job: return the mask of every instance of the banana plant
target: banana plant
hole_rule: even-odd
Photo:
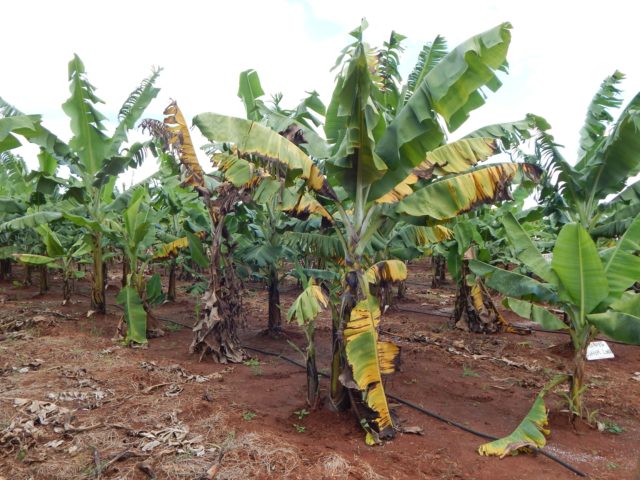
[[[557,217],[561,223],[577,222],[593,234],[604,234],[607,229],[602,222],[618,224],[617,231],[609,232],[619,235],[627,229],[629,222],[639,211],[637,205],[622,212],[617,217],[611,218],[611,209],[607,197],[617,195],[612,203],[620,205],[636,199],[637,185],[624,190],[628,179],[640,172],[640,93],[636,94],[615,119],[612,110],[623,106],[619,85],[625,77],[618,70],[604,80],[589,105],[584,125],[581,130],[576,162],[570,164],[563,156],[553,137],[546,131],[540,132],[536,139],[536,153],[528,159],[541,162],[547,172],[539,198],[545,214]]]
[[[518,258],[537,278],[533,278],[510,271],[504,270],[478,260],[471,260],[469,266],[474,273],[485,278],[488,286],[506,295],[505,305],[521,316],[537,322],[547,329],[565,331],[570,334],[574,350],[573,369],[570,378],[569,406],[573,419],[584,415],[583,394],[585,390],[585,360],[587,346],[599,332],[613,339],[634,344],[640,344],[640,295],[627,291],[640,277],[640,215],[635,217],[629,228],[613,247],[599,251],[585,227],[577,222],[568,223],[561,230],[554,247],[552,261],[548,263],[512,214],[506,214],[503,218],[505,230]],[[561,320],[539,303],[559,308],[564,312],[567,323]]]
[[[401,36],[393,33],[382,49],[372,49],[363,41],[364,23],[350,34],[356,40],[344,50],[337,63],[339,71],[333,96],[326,113],[324,131],[330,146],[329,156],[317,164],[296,145],[274,131],[254,121],[207,113],[197,115],[193,122],[209,141],[232,143],[227,164],[237,172],[243,170],[246,183],[252,178],[257,188],[275,173],[291,185],[297,177],[315,201],[314,210],[322,208],[330,218],[340,243],[344,260],[343,292],[333,328],[333,348],[331,398],[336,408],[346,408],[350,403],[362,416],[362,423],[374,441],[394,436],[395,428],[384,393],[381,374],[392,370],[393,350],[378,351],[377,331],[380,309],[365,277],[367,266],[364,253],[384,221],[407,219],[422,225],[441,223],[483,204],[509,199],[511,182],[522,174],[535,178],[541,174],[536,166],[508,162],[476,166],[498,151],[498,143],[494,138],[478,135],[446,144],[447,130],[454,132],[483,101],[482,88],[497,90],[501,84],[496,73],[505,70],[511,25],[505,23],[468,40],[449,53],[418,64],[405,89],[398,87],[400,78],[397,67]],[[513,132],[513,123],[503,127],[486,127],[482,132]],[[407,90],[406,96],[395,94]],[[323,165],[325,176],[317,165]]]
[[[90,240],[84,236],[77,238],[67,236],[63,237],[65,241],[61,241],[60,236],[46,224],[40,224],[33,229],[39,234],[46,251],[46,255],[22,253],[14,253],[13,257],[20,262],[29,266],[35,266],[41,268],[58,268],[62,270],[63,280],[63,298],[62,305],[66,305],[70,301],[73,288],[76,279],[84,277],[84,271],[81,271],[76,268],[77,264],[90,253]]]
[[[145,272],[147,265],[153,260],[152,256],[146,253],[155,241],[156,223],[155,213],[148,203],[148,193],[145,187],[137,187],[130,195],[129,205],[122,214],[122,223],[113,222],[111,228],[117,238],[121,239],[125,260],[129,265],[126,283],[117,296],[117,302],[124,307],[124,325],[119,326],[118,331],[126,345],[132,344],[145,345],[148,337],[161,335],[162,331],[155,325],[153,317],[150,313],[150,306],[162,301],[162,295],[159,275],[155,274],[149,282],[146,281]]]
[[[71,174],[65,183],[66,191],[65,198],[74,203],[74,207],[65,209],[64,217],[91,234],[93,264],[91,302],[91,310],[106,313],[105,286],[103,266],[106,208],[113,200],[116,177],[127,168],[139,165],[143,158],[144,145],[137,142],[124,149],[128,133],[135,125],[151,101],[157,96],[159,89],[154,86],[160,72],[157,68],[130,94],[119,111],[117,124],[110,137],[105,122],[106,117],[96,109],[96,105],[103,102],[96,96],[94,86],[88,81],[84,64],[76,54],[69,64],[69,84],[71,97],[61,106],[69,118],[73,136],[67,144],[42,126],[40,116],[24,114],[0,98],[0,122],[3,126],[0,130],[0,151],[12,149],[20,145],[17,135],[40,147],[41,153],[48,164],[68,166]]]
[[[316,318],[321,311],[329,306],[329,299],[323,290],[321,286],[316,284],[313,278],[307,278],[299,267],[298,272],[299,277],[303,283],[304,289],[300,295],[295,299],[290,308],[287,315],[289,323],[294,319],[303,330],[307,341],[307,345],[305,353],[307,376],[307,403],[313,409],[317,408],[319,397],[319,378],[316,363],[315,329],[316,323]]]

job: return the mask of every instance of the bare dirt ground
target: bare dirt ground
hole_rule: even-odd
[[[545,456],[522,455],[501,459],[480,457],[475,451],[484,440],[399,404],[393,406],[403,425],[422,427],[423,435],[403,434],[379,447],[366,447],[363,433],[350,412],[332,413],[326,401],[318,410],[305,414],[305,371],[281,359],[247,350],[253,361],[231,366],[202,361],[187,352],[191,337],[189,329],[169,328],[165,337],[150,340],[149,349],[129,349],[111,341],[121,311],[112,307],[108,315],[87,317],[88,297],[77,294],[72,305],[60,306],[61,286],[54,280],[51,292],[39,297],[36,287],[23,287],[4,280],[0,285],[0,479],[192,479],[214,477],[218,479],[549,479],[578,478]],[[527,413],[540,387],[558,371],[565,371],[570,355],[567,336],[537,332],[524,336],[505,334],[482,336],[449,329],[446,318],[453,305],[453,287],[429,288],[431,273],[425,263],[411,264],[407,298],[384,316],[382,330],[402,347],[402,371],[389,377],[385,388],[391,393],[476,430],[500,436],[510,433]],[[587,408],[600,420],[603,433],[585,424],[570,425],[560,392],[547,397],[552,432],[546,449],[596,479],[640,479],[640,347],[610,344],[617,358],[588,363]],[[257,284],[248,284],[245,298],[248,326],[240,332],[243,344],[301,359],[285,339],[272,339],[259,334],[266,326],[266,292]],[[195,300],[182,292],[179,302],[158,307],[159,315],[190,325],[194,320]],[[324,315],[318,329],[319,365],[328,368],[330,320]],[[287,339],[301,346],[305,341],[296,326],[286,326]],[[285,309],[296,296],[294,284],[282,286]],[[117,278],[108,290],[111,304],[117,291]],[[405,309],[436,312],[430,316]],[[89,285],[81,284],[77,290],[87,293]]]

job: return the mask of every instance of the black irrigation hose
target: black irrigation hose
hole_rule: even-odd
[[[403,311],[423,314],[426,315],[430,315],[450,318],[452,314],[441,313],[443,312],[431,311],[427,311],[416,309],[407,308],[398,306],[395,308],[399,311]]]
[[[399,311],[403,311],[421,314],[426,315],[446,317],[451,317],[451,315],[435,311],[427,311],[416,309],[414,309],[397,306],[396,309]],[[523,327],[537,332],[552,334],[559,334],[569,336],[571,335],[567,332],[559,330],[550,330],[531,326]],[[637,345],[628,343],[606,338],[608,339],[601,339],[611,343],[628,346],[636,347],[640,345]]]
[[[387,397],[407,406],[417,411],[447,424],[484,439],[497,441],[498,437],[472,429],[452,420],[446,418],[434,412],[428,410],[402,398],[388,393]],[[539,453],[554,461],[575,474],[581,477],[588,477],[585,473],[554,455],[543,449],[537,448],[531,448],[534,452]],[[243,348],[267,355],[277,357],[301,368],[306,369],[305,365],[279,353],[271,352],[245,345],[242,345]],[[325,373],[319,372],[320,376],[327,378],[330,376]]]
[[[557,331],[545,329],[534,327],[527,327],[534,331],[543,333],[554,334],[559,334],[569,336],[571,335],[568,332],[562,331]],[[622,345],[636,347],[640,345],[632,344],[607,338],[608,339],[600,339],[596,338],[595,340],[602,340],[611,343]]]

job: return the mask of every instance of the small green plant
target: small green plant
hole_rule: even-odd
[[[466,365],[463,365],[463,376],[466,377],[478,377],[481,376],[470,367]]]
[[[310,414],[311,413],[304,408],[293,412],[298,418],[299,420],[303,420],[304,418]]]
[[[618,464],[614,462],[608,462],[607,465],[607,469],[611,470],[615,470],[619,468],[619,464]]]
[[[251,359],[244,361],[243,364],[251,368],[253,375],[258,376],[262,375],[262,371],[260,361],[256,359],[252,358]]]
[[[299,434],[300,433],[305,433],[306,429],[306,427],[295,423],[294,422],[293,426]]]
[[[20,449],[16,455],[16,459],[21,462],[26,458],[27,454],[27,450],[23,448],[21,449]]]
[[[250,421],[254,419],[257,415],[255,412],[251,411],[247,411],[242,414],[242,418],[246,421]]]
[[[626,430],[615,422],[607,420],[604,421],[600,421],[597,423],[599,431],[605,431],[609,433],[616,434],[621,434]]]

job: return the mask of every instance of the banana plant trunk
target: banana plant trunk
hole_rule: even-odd
[[[271,267],[269,271],[268,290],[268,324],[267,333],[273,336],[278,336],[282,331],[281,306],[280,302],[279,281],[277,270],[275,267]]]
[[[11,261],[8,259],[3,259],[1,260],[0,261],[0,280],[2,280],[10,278],[12,274],[12,268]]]
[[[102,314],[106,313],[104,264],[102,254],[102,239],[101,234],[95,233],[93,236],[93,274],[92,281],[91,304],[91,309]]]
[[[319,401],[319,377],[316,363],[315,338],[315,326],[311,324],[310,330],[307,336],[308,344],[306,354],[307,391],[307,402],[310,408],[314,410],[317,409]]]
[[[407,289],[406,285],[406,281],[400,281],[402,282],[398,282],[397,293],[397,298],[400,299],[405,299],[406,297],[406,293]]]
[[[432,257],[433,271],[432,288],[440,288],[445,281],[446,267],[446,258],[440,255],[436,255]]]
[[[33,284],[32,279],[33,266],[27,266],[26,269],[25,273],[25,277],[24,284],[29,286]]]
[[[122,274],[121,285],[123,289],[127,284],[127,279],[130,272],[130,267],[125,255],[123,255],[122,270]]]
[[[168,301],[175,302],[176,298],[176,260],[172,257],[170,264],[168,283],[167,298]]]
[[[333,408],[338,411],[343,411],[347,409],[351,406],[351,395],[348,388],[344,386],[340,378],[342,374],[348,366],[343,335],[343,329],[350,319],[351,313],[357,302],[359,289],[357,275],[357,271],[352,271],[345,274],[346,287],[342,295],[341,303],[338,309],[332,309],[332,355],[330,385],[330,398]]]
[[[460,276],[457,284],[456,299],[454,313],[452,319],[454,326],[463,330],[478,333],[495,333],[503,330],[508,324],[501,314],[498,310],[493,300],[486,287],[480,278],[475,278],[475,284],[470,286],[467,281],[467,276],[469,273],[468,260],[462,260]]]
[[[39,292],[41,295],[45,293],[49,290],[48,273],[48,267],[45,265],[40,265],[39,268]]]
[[[583,343],[576,348],[574,359],[574,369],[570,381],[571,416],[573,421],[574,419],[582,417],[583,411],[583,394],[585,389],[584,384],[586,360],[586,352],[589,341],[587,338]]]
[[[240,192],[230,184],[222,184],[218,190],[218,197],[213,201],[209,198],[205,199],[208,209],[212,227],[212,237],[210,267],[211,280],[210,285],[201,302],[202,307],[200,317],[193,328],[194,335],[190,348],[190,353],[200,353],[200,360],[209,355],[216,363],[240,363],[247,357],[241,346],[237,333],[237,326],[245,320],[242,305],[242,284],[236,273],[233,258],[234,243],[224,225],[225,215],[233,209],[240,196]]]
[[[71,295],[73,288],[72,280],[73,270],[65,271],[63,278],[63,305],[66,305],[70,301]]]

